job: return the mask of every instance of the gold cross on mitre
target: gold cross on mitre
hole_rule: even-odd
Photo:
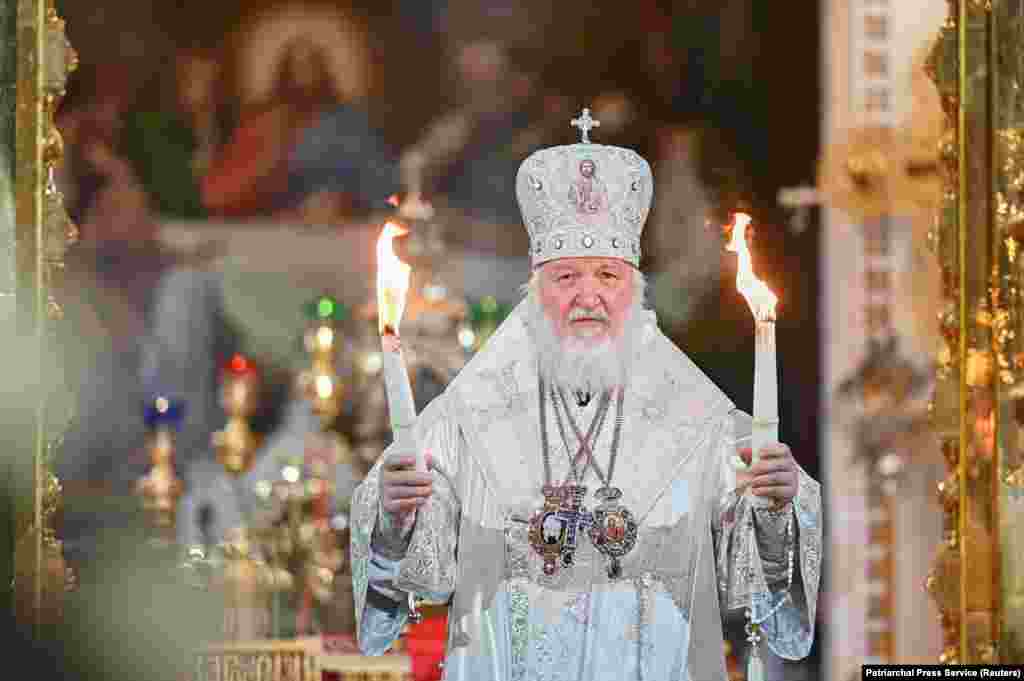
[[[594,128],[600,126],[600,121],[591,118],[590,112],[590,108],[584,108],[580,117],[571,120],[571,126],[579,128],[582,136],[581,143],[590,143],[589,135],[589,131]]]

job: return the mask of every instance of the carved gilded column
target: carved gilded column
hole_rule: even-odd
[[[23,396],[32,403],[17,439],[13,477],[17,484],[15,524],[15,606],[20,621],[35,627],[60,620],[62,596],[69,578],[51,524],[60,496],[60,486],[47,467],[50,448],[65,425],[52,408],[52,397],[60,382],[53,368],[61,365],[54,355],[59,347],[52,341],[62,314],[60,305],[51,293],[63,267],[64,250],[77,239],[77,230],[68,217],[52,175],[63,154],[62,143],[52,117],[64,91],[67,76],[77,65],[77,58],[64,33],[64,22],[58,17],[51,0],[18,0],[16,26],[15,207],[16,330],[20,348],[29,348],[22,359],[29,371],[29,384],[39,388]]]
[[[951,123],[952,134],[946,146],[950,179],[945,210],[935,233],[945,281],[941,321],[944,340],[934,412],[949,473],[938,489],[947,531],[926,586],[940,608],[945,638],[944,662],[972,663],[985,662],[1016,663],[1022,661],[1021,582],[1020,528],[1024,510],[1020,503],[1021,481],[1014,477],[1022,462],[1024,355],[1021,297],[1022,273],[1018,253],[1024,232],[1024,165],[1021,160],[1024,109],[1019,92],[1024,80],[1024,17],[1020,3],[1007,1],[951,0],[949,21],[931,58],[931,69]]]

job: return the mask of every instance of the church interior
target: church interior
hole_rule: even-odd
[[[822,485],[824,538],[814,644],[805,660],[767,659],[763,679],[849,681],[867,664],[1024,664],[1024,418],[1024,260],[1017,260],[1024,222],[1024,0],[796,0],[783,5],[751,1],[461,0],[93,0],[12,0],[0,7],[0,154],[0,305],[4,318],[4,465],[3,589],[9,632],[39,674],[88,679],[440,680],[448,632],[446,603],[426,603],[387,655],[359,654],[349,546],[352,494],[393,439],[380,338],[379,238],[387,223],[408,230],[393,248],[413,270],[401,329],[417,413],[442,392],[522,299],[531,245],[516,200],[516,169],[535,149],[585,140],[635,149],[654,170],[654,201],[641,241],[648,302],[661,328],[738,407],[759,417],[753,377],[764,370],[730,238],[742,222],[757,277],[779,298],[772,364],[778,433],[802,469]],[[729,680],[748,681],[743,614],[723,615]]]

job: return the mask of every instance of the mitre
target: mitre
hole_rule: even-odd
[[[531,263],[534,268],[551,260],[568,257],[615,257],[639,267],[641,253],[640,239],[653,197],[653,178],[649,164],[635,151],[626,148],[590,143],[589,131],[600,123],[592,119],[588,109],[584,109],[582,115],[571,122],[583,133],[581,143],[545,148],[534,152],[520,165],[516,181],[517,199],[530,240]]]

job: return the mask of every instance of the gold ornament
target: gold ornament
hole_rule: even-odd
[[[818,185],[828,204],[860,220],[877,218],[887,214],[919,215],[933,213],[941,203],[944,184],[940,137],[936,137],[933,131],[923,134],[912,133],[912,125],[903,130],[881,126],[866,126],[847,130],[835,144],[830,144],[819,166]]]
[[[67,37],[65,29],[65,21],[60,18],[55,8],[49,7],[46,12],[44,59],[45,66],[43,87],[46,94],[46,104],[52,109],[64,94],[68,76],[77,69],[79,62],[78,56]]]
[[[173,433],[170,427],[159,425],[149,437],[149,448],[152,467],[149,473],[136,483],[136,493],[142,498],[143,508],[151,525],[169,535],[175,527],[176,521],[177,501],[183,490],[182,482],[177,478],[174,466],[174,457],[175,449]]]
[[[312,366],[300,374],[298,380],[301,393],[310,401],[314,412],[320,418],[322,427],[326,430],[332,426],[341,410],[345,394],[345,385],[339,378],[336,367],[336,356],[340,338],[340,332],[332,315],[315,316],[313,324],[307,329],[304,338],[306,351],[311,356]],[[336,305],[331,298],[323,297],[319,302],[330,301]]]
[[[818,185],[829,205],[862,219],[878,217],[891,211],[892,204],[890,182],[898,163],[899,151],[893,130],[881,125],[849,129],[836,143],[829,145],[819,167]]]
[[[255,369],[242,355],[235,355],[229,362],[222,373],[221,404],[228,418],[225,428],[215,433],[212,437],[218,460],[229,474],[237,476],[247,471],[251,467],[256,450],[260,443],[260,438],[252,432],[248,421],[257,407],[259,379]]]

